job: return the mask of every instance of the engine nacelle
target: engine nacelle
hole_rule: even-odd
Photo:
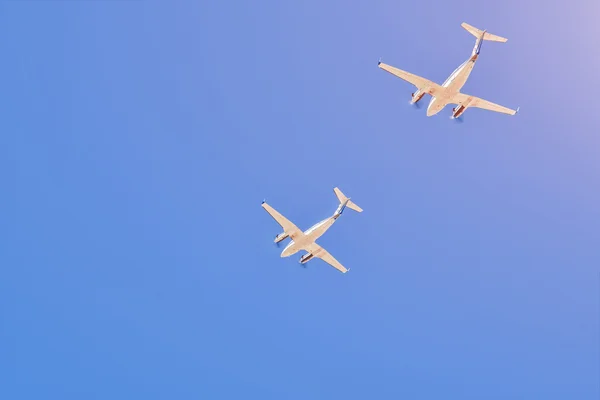
[[[453,108],[452,111],[453,113],[452,118],[457,118],[464,113],[467,107],[463,106],[465,105],[460,105],[460,106]]]
[[[278,243],[284,240],[289,237],[289,234],[288,234],[284,232],[275,237],[274,242],[277,243]]]
[[[415,104],[416,103],[425,95],[425,92],[424,92],[419,89],[415,92],[411,94],[412,100],[411,98],[411,103]]]
[[[310,253],[303,255],[300,259],[300,263],[303,264],[304,264],[314,257],[314,255]]]

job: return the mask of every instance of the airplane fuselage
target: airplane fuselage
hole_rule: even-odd
[[[285,247],[281,254],[281,257],[288,257],[296,253],[301,250],[305,247],[315,242],[319,238],[332,226],[336,219],[332,216],[317,223],[303,233],[303,236],[292,241]]]
[[[294,254],[315,242],[319,238],[331,227],[343,212],[349,200],[348,198],[344,203],[340,205],[336,211],[332,216],[317,223],[305,231],[304,231],[302,236],[291,241],[284,249],[281,254],[281,257],[288,257]]]
[[[440,112],[456,94],[460,93],[460,91],[465,84],[473,69],[477,58],[477,54],[474,54],[467,60],[458,67],[455,70],[446,80],[441,86],[445,89],[441,92],[436,92],[435,96],[432,97],[427,109],[427,116],[431,116]]]

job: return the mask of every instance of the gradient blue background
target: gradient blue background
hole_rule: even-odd
[[[600,55],[596,48],[600,7],[597,2],[485,1],[323,1],[271,2],[80,1],[4,2],[0,6],[1,101],[0,179],[3,183],[0,247],[0,398],[5,399],[485,399],[599,399],[599,340],[600,113],[598,103]],[[510,39],[506,44],[484,43],[480,60],[463,91],[523,111],[515,117],[468,109],[461,124],[449,120],[450,107],[432,119],[407,104],[413,87],[377,68],[377,59],[441,82],[470,54],[474,39],[459,26],[464,21]],[[336,209],[333,187],[338,186],[366,210],[363,214],[348,212],[319,242],[352,271],[344,276],[317,259],[301,269],[295,257],[282,260],[272,240],[280,227],[259,207],[263,197],[304,230]]]

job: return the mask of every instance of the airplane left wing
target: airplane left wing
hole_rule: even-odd
[[[305,250],[314,256],[321,259],[333,267],[337,269],[342,273],[346,273],[348,270],[341,264],[329,253],[323,248],[316,243],[312,243],[312,244],[306,247]]]
[[[284,233],[288,234],[291,239],[293,240],[299,236],[303,236],[303,232],[296,226],[291,222],[272,207],[263,201],[262,206],[275,220],[283,229]]]
[[[410,73],[380,62],[377,66],[382,69],[410,83],[422,91],[431,95],[435,95],[435,92],[441,89],[441,86],[434,82],[411,73]]]
[[[488,110],[492,111],[511,115],[515,115],[519,109],[514,110],[491,102],[480,98],[460,93],[453,98],[451,102],[466,107],[474,107]]]

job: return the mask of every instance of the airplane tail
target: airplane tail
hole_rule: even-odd
[[[499,36],[488,33],[484,30],[483,31],[463,22],[461,26],[474,36],[476,37],[476,41],[472,51],[472,55],[471,60],[473,61],[477,59],[480,52],[481,47],[484,40],[490,41],[501,42],[506,42],[507,39]]]
[[[341,205],[345,204],[346,206],[347,207],[357,212],[361,212],[364,210],[358,206],[354,203],[347,197],[343,194],[339,188],[335,187],[334,191]]]
[[[463,22],[461,25],[462,27],[478,39],[481,39],[489,41],[500,42],[505,42],[509,39],[491,34],[485,31],[483,31],[468,24]]]

